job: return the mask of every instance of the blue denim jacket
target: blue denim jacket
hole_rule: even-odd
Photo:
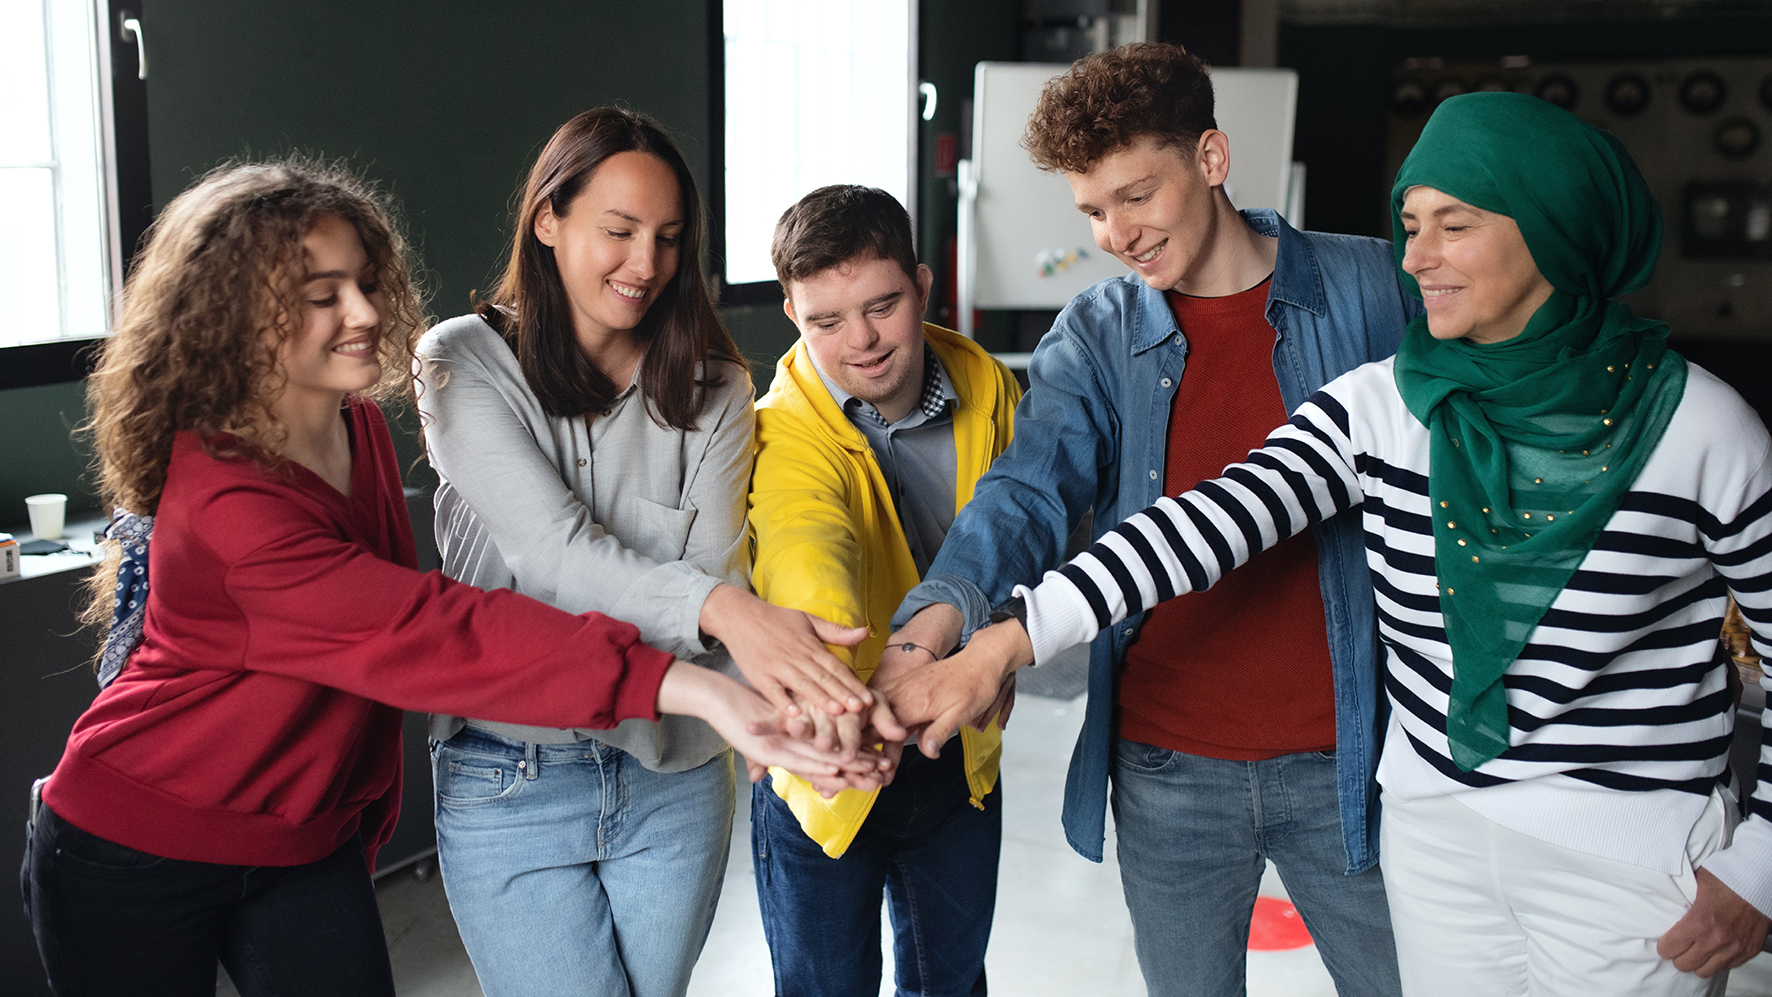
[[[942,601],[961,610],[968,636],[1019,583],[1031,584],[1063,561],[1067,538],[1091,507],[1095,537],[1161,497],[1171,400],[1187,364],[1188,345],[1163,294],[1129,274],[1097,283],[1071,301],[1032,355],[1029,390],[1016,411],[1014,441],[977,485],[975,496],[957,518],[924,582],[908,593],[893,621],[898,627],[923,606]],[[1249,210],[1241,213],[1253,230],[1279,239],[1265,316],[1276,332],[1274,367],[1283,402],[1291,411],[1327,382],[1356,366],[1390,356],[1421,303],[1401,288],[1391,243],[1368,237],[1298,232],[1271,210]],[[1374,776],[1384,724],[1374,606],[1358,509],[1314,527],[1334,682],[1340,810],[1351,874],[1376,862],[1378,805]],[[1069,767],[1063,818],[1068,842],[1094,862],[1102,860],[1108,780],[1114,751],[1113,694],[1126,649],[1143,621],[1140,613],[1101,633],[1092,645],[1085,721]]]

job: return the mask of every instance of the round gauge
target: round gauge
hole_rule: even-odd
[[[1692,114],[1700,116],[1710,114],[1722,106],[1727,97],[1727,86],[1720,76],[1710,70],[1700,70],[1687,77],[1680,86],[1679,97],[1681,105]]]
[[[1772,111],[1772,75],[1768,75],[1762,82],[1759,88],[1758,94],[1760,102],[1768,111]]]
[[[1462,80],[1455,77],[1446,77],[1436,83],[1433,90],[1433,101],[1437,105],[1447,99],[1469,92],[1469,86]]]
[[[1626,71],[1613,77],[1607,85],[1604,96],[1605,103],[1613,112],[1626,117],[1632,117],[1642,112],[1649,104],[1651,97],[1651,85],[1640,73]]]
[[[1545,76],[1539,81],[1534,89],[1534,95],[1567,110],[1573,110],[1579,98],[1579,88],[1573,79],[1566,75],[1558,73]]]
[[[1414,117],[1423,113],[1427,107],[1427,94],[1425,86],[1419,79],[1406,78],[1397,82],[1393,87],[1390,97],[1392,112],[1404,117]]]
[[[1714,144],[1718,151],[1726,157],[1733,159],[1745,158],[1753,154],[1759,146],[1761,139],[1760,129],[1753,121],[1745,117],[1737,117],[1725,120],[1718,125],[1713,137]]]

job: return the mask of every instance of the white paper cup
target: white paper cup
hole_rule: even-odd
[[[32,533],[39,539],[54,540],[61,539],[63,534],[67,496],[59,493],[47,493],[27,497],[25,501],[27,505]]]

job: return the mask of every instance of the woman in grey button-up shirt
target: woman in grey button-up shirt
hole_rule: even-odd
[[[714,310],[699,267],[703,210],[682,154],[652,120],[631,112],[606,107],[581,114],[558,130],[530,171],[506,275],[489,303],[432,329],[421,342],[421,405],[430,460],[440,476],[435,527],[447,574],[483,588],[507,587],[572,612],[598,611],[636,624],[648,644],[714,668],[734,666],[776,703],[803,702],[835,711],[863,709],[866,691],[820,641],[852,643],[864,635],[762,603],[749,593],[745,500],[752,461],[753,391],[748,372]],[[611,730],[557,730],[438,715],[432,722],[439,858],[453,911],[485,993],[682,994],[711,922],[727,856],[735,793],[730,750],[705,722],[685,717],[628,721]]]

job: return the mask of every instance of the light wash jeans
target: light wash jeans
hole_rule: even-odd
[[[1120,739],[1114,773],[1112,801],[1123,886],[1133,925],[1136,951],[1150,997],[1241,997],[1245,992],[1246,953],[1253,908],[1266,860],[1273,861],[1342,997],[1386,997],[1400,994],[1396,952],[1381,872],[1377,867],[1350,876],[1339,813],[1334,753],[1298,753],[1252,762],[1212,759]]]
[[[439,862],[452,911],[486,997],[547,994],[594,994],[603,997],[675,997],[684,993],[712,922],[728,857],[736,796],[731,750],[688,772],[664,774],[647,770],[628,754],[593,741],[539,746],[468,728],[432,749]]]

